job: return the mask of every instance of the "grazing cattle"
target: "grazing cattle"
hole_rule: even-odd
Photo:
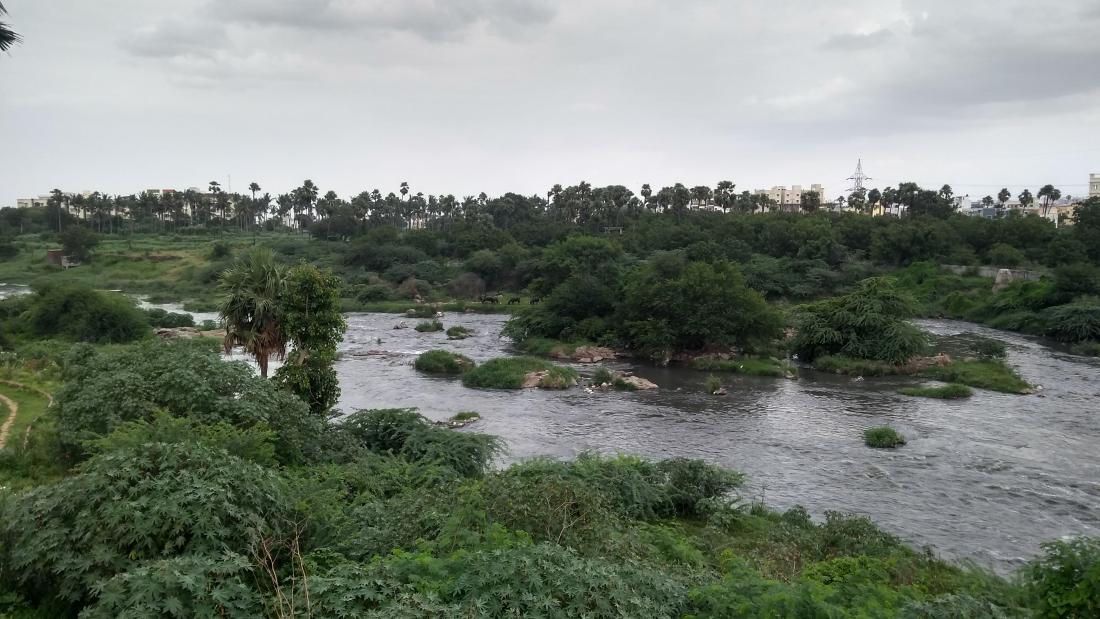
[[[482,304],[499,304],[499,299],[495,296],[486,295],[479,298]]]
[[[530,299],[529,304],[534,305],[539,304],[541,299],[538,297],[534,297]]]
[[[521,302],[521,298],[519,297],[513,297],[508,300],[508,305],[513,305],[522,303]]]

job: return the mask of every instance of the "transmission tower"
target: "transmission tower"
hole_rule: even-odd
[[[862,168],[861,159],[857,159],[857,167],[853,176],[848,178],[849,181],[853,181],[853,187],[849,190],[852,194],[856,192],[865,193],[865,188],[864,183],[867,181],[874,180],[870,177],[865,175]]]

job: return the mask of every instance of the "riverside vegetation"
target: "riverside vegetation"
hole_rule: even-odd
[[[502,446],[493,436],[436,428],[413,410],[358,411],[337,421],[330,416],[340,391],[332,365],[344,323],[339,311],[379,306],[429,319],[439,307],[514,312],[506,330],[521,346],[536,341],[611,345],[659,363],[745,364],[793,355],[817,368],[861,374],[917,373],[933,379],[1013,392],[1029,389],[994,350],[972,343],[960,360],[938,365],[918,364],[941,346],[904,319],[942,313],[992,323],[999,307],[1017,314],[1005,327],[1055,337],[1084,351],[1097,340],[1095,287],[1081,274],[1096,273],[1100,206],[1083,206],[1075,226],[1059,229],[1035,217],[989,221],[952,217],[927,195],[928,208],[902,220],[841,214],[733,214],[688,208],[677,189],[641,205],[613,188],[563,188],[550,204],[512,194],[424,218],[423,230],[374,213],[346,218],[350,204],[330,201],[306,222],[312,241],[260,220],[219,216],[175,227],[154,218],[168,235],[142,235],[112,214],[98,221],[104,237],[68,233],[87,250],[81,267],[55,272],[41,258],[54,220],[79,228],[60,206],[22,214],[0,280],[39,277],[31,294],[0,302],[0,335],[12,373],[55,392],[56,406],[36,411],[31,430],[0,453],[0,611],[19,616],[549,616],[756,617],[760,616],[1045,617],[1095,616],[1100,605],[1100,541],[1082,538],[1047,543],[1042,555],[1010,580],[913,550],[864,519],[833,513],[817,523],[798,507],[781,514],[737,499],[742,475],[697,461],[584,456],[572,462],[533,461],[498,470],[492,463]],[[81,283],[166,294],[221,311],[225,340],[152,341],[151,319],[121,297]],[[461,374],[464,385],[480,388],[518,388],[530,372],[545,372],[539,386],[561,388],[577,381],[574,371],[536,356],[491,360]],[[1012,257],[999,242],[1051,275],[994,291],[990,280],[945,272],[933,263],[974,264]],[[218,359],[217,348],[241,346],[262,370]],[[527,292],[513,305],[484,300],[503,290]],[[270,379],[264,377],[271,356],[287,360]],[[599,235],[618,216],[623,235]],[[3,234],[16,231],[5,211]]]

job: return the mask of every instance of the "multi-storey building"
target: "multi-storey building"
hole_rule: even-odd
[[[1089,190],[1089,197],[1100,197],[1100,173],[1095,173],[1090,175]]]
[[[804,188],[800,185],[793,185],[789,190],[784,186],[776,186],[769,189],[758,189],[754,193],[758,195],[764,195],[781,210],[791,210],[795,211],[800,210],[806,193],[812,191],[817,193],[821,202],[825,202],[826,198],[824,188],[819,184],[812,184],[809,188]]]

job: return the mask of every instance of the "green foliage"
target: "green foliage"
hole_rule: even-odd
[[[229,244],[223,241],[215,241],[211,246],[210,250],[207,256],[211,261],[220,261],[232,258],[233,253],[232,248]]]
[[[493,359],[482,364],[463,375],[463,385],[472,388],[505,389],[522,389],[526,375],[535,372],[547,372],[545,388],[563,388],[575,383],[577,376],[576,372],[570,368],[555,365],[543,359],[532,357],[506,357]],[[538,387],[545,387],[540,381]]]
[[[458,375],[470,371],[475,367],[475,363],[469,358],[459,354],[444,350],[430,350],[418,356],[414,364],[415,368],[419,371],[432,374],[441,374]]]
[[[208,425],[193,419],[172,417],[166,413],[157,413],[149,420],[139,420],[122,423],[107,436],[86,442],[86,447],[91,454],[95,454],[139,448],[143,445],[151,443],[168,444],[201,445],[217,450],[223,450],[233,456],[265,466],[277,466],[278,462],[275,456],[275,446],[277,435],[262,422],[251,427],[241,428],[222,422]]]
[[[957,383],[973,387],[1006,393],[1022,394],[1031,393],[1033,387],[1022,379],[1008,366],[1003,361],[993,360],[984,361],[955,361],[948,365],[942,366],[933,366],[926,369],[921,373],[926,377],[950,383]]]
[[[289,270],[286,276],[281,295],[278,300],[279,326],[285,339],[289,340],[293,347],[286,363],[277,370],[274,381],[306,402],[314,415],[323,416],[335,406],[340,396],[339,382],[334,367],[336,349],[347,326],[340,310],[340,296],[341,282],[339,278],[312,265],[303,263]]]
[[[1022,572],[1036,617],[1047,618],[1075,618],[1094,617],[1100,615],[1100,539],[1078,538],[1048,542],[1043,544],[1044,555],[1031,562]]]
[[[123,343],[137,340],[149,335],[149,324],[146,317],[130,299],[117,294],[96,291],[81,285],[40,282],[35,285],[34,293],[25,300],[26,305],[23,315],[10,322],[11,328],[24,329],[41,338],[56,337],[71,341],[97,343]]]
[[[430,321],[423,321],[419,323],[414,327],[417,332],[437,332],[445,330],[443,324],[438,320],[432,320]]]
[[[452,326],[446,330],[447,339],[457,340],[461,340],[471,336],[474,332],[466,327],[460,326]]]
[[[826,355],[834,355],[900,364],[926,351],[928,344],[925,334],[904,319],[913,316],[915,310],[913,300],[899,290],[894,279],[886,278],[874,278],[860,282],[852,293],[805,307],[796,318],[796,333],[790,347],[804,360],[811,361]]]
[[[479,477],[484,475],[503,445],[499,439],[487,435],[436,428],[413,409],[383,409],[379,410],[358,411],[347,417],[340,425],[340,430],[362,449],[378,453],[387,453],[399,456],[410,461],[447,467],[464,477]]]
[[[655,359],[665,360],[674,352],[684,350],[726,349],[733,347],[752,349],[766,344],[779,335],[782,323],[777,312],[766,303],[761,295],[746,286],[738,268],[726,262],[715,263],[689,262],[675,256],[668,256],[659,260],[655,259],[628,278],[624,288],[621,312],[625,339],[629,347]]]
[[[789,364],[773,358],[749,357],[740,357],[729,359],[723,359],[715,357],[699,357],[692,360],[690,364],[691,369],[716,372],[732,372],[752,376],[785,377],[791,374],[793,370]]]
[[[921,397],[941,399],[962,399],[972,397],[973,391],[965,385],[954,383],[943,386],[935,387],[916,387],[899,389],[898,392],[903,395],[915,397]]]
[[[199,341],[178,341],[142,344],[88,356],[66,368],[67,382],[56,394],[58,427],[62,443],[79,455],[84,441],[102,438],[127,421],[151,421],[157,410],[210,425],[222,422],[241,429],[253,428],[259,424],[277,434],[276,455],[281,463],[301,462],[316,455],[324,426],[321,420],[306,414],[306,407],[295,397],[256,377],[245,363],[224,363],[209,344]]]
[[[1060,341],[1072,343],[1100,340],[1100,299],[1094,298],[1085,298],[1075,303],[1048,308],[1042,313],[1047,325],[1046,330],[1047,335]]]
[[[147,617],[221,617],[245,619],[263,616],[265,608],[264,598],[253,586],[259,576],[251,558],[224,550],[220,553],[194,554],[144,562],[103,582],[97,601],[80,614],[90,619],[139,619]]]
[[[705,392],[711,395],[716,395],[723,387],[721,379],[717,376],[713,374],[709,374],[706,379],[705,384]]]
[[[903,368],[888,362],[854,358],[841,355],[828,355],[814,359],[812,366],[815,370],[826,372],[855,376],[884,376],[902,373]]]
[[[988,262],[992,265],[1007,268],[1014,268],[1025,262],[1026,258],[1023,252],[1016,248],[1005,243],[996,243],[987,250],[986,257]]]
[[[65,228],[58,237],[66,256],[70,256],[79,261],[86,262],[91,258],[91,252],[100,242],[99,236],[87,227],[76,225]]]
[[[149,561],[191,553],[219,553],[224,548],[248,548],[262,536],[276,534],[284,525],[287,512],[282,495],[282,484],[271,471],[203,445],[151,443],[101,454],[86,462],[75,475],[56,484],[37,488],[0,506],[0,533],[6,541],[2,548],[2,581],[15,583],[34,598],[80,604],[92,601],[97,583]]]
[[[906,444],[905,438],[892,428],[885,426],[868,428],[863,435],[864,441],[867,446],[877,448],[892,448]]]
[[[615,375],[611,371],[606,368],[600,367],[594,373],[590,381],[591,384],[598,386],[606,384],[612,384],[615,379]]]
[[[155,328],[167,328],[190,327],[195,326],[194,320],[191,314],[170,312],[160,308],[149,308],[143,310],[146,316],[149,325]]]

